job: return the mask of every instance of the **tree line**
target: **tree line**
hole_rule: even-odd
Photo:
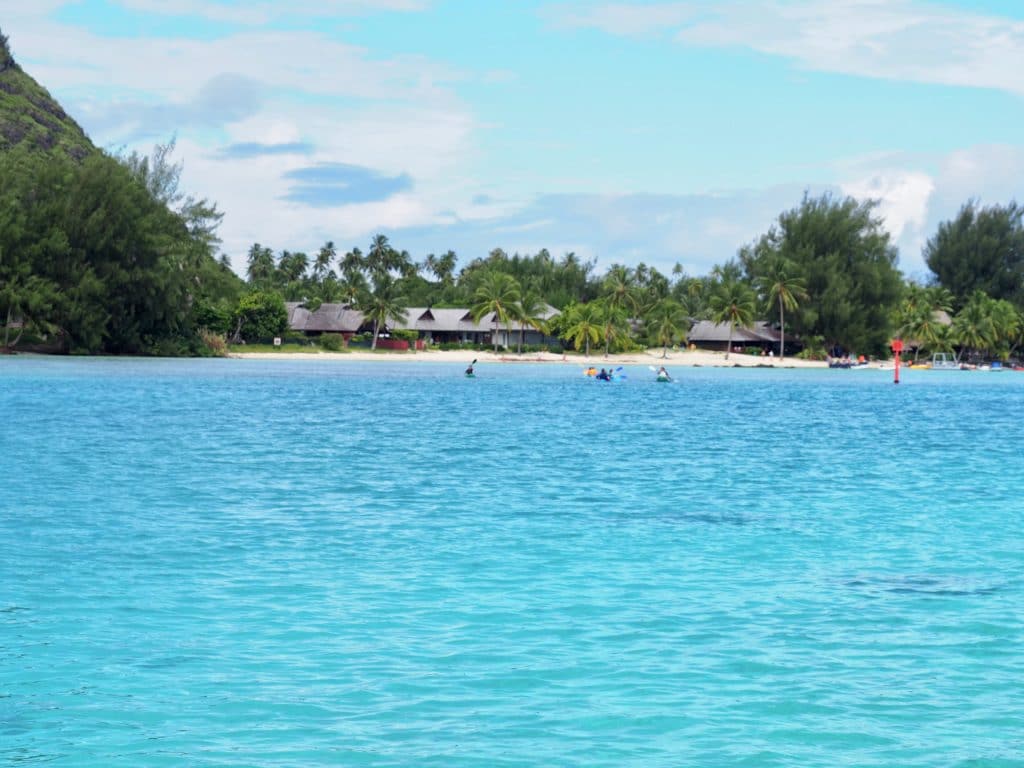
[[[211,202],[184,195],[178,187],[181,168],[170,161],[173,144],[157,150],[153,156],[90,154],[79,162],[59,155],[45,155],[17,148],[0,154],[0,317],[4,321],[3,347],[13,349],[26,334],[58,351],[79,353],[152,354],[201,354],[209,350],[202,337],[206,308],[222,302],[233,303],[245,286],[225,262],[214,259],[221,214]]]
[[[934,278],[927,286],[904,280],[897,267],[897,250],[876,212],[878,203],[824,195],[804,197],[798,206],[781,214],[769,231],[703,276],[690,276],[677,264],[669,275],[643,263],[633,266],[614,264],[598,275],[595,263],[568,253],[556,260],[546,249],[533,254],[511,254],[498,249],[459,268],[454,251],[415,260],[407,251],[395,249],[384,235],[376,235],[365,252],[355,247],[341,255],[330,241],[314,256],[253,245],[248,254],[246,277],[250,289],[315,308],[322,302],[340,302],[363,311],[374,324],[373,338],[390,318],[402,318],[408,306],[469,307],[476,318],[493,313],[499,326],[515,322],[556,336],[589,355],[591,347],[607,353],[651,346],[667,348],[684,340],[694,321],[708,320],[729,325],[730,343],[736,328],[749,327],[759,318],[770,320],[781,332],[779,355],[784,354],[786,338],[798,337],[808,356],[823,356],[837,350],[884,356],[894,335],[913,341],[916,352],[951,351],[1007,357],[1019,348],[1024,321],[1024,229],[1017,203],[983,208],[971,200],[928,241],[924,256]],[[550,324],[542,320],[547,303],[561,312]]]
[[[771,229],[704,276],[689,276],[678,263],[668,275],[647,264],[614,264],[599,274],[595,262],[568,253],[556,258],[546,250],[524,255],[496,249],[461,266],[453,250],[416,259],[380,233],[366,247],[342,251],[328,241],[313,255],[254,244],[247,253],[244,280],[232,273],[227,257],[215,258],[220,211],[210,201],[188,197],[179,188],[181,166],[172,162],[173,144],[158,146],[151,156],[94,154],[80,162],[16,150],[0,154],[0,319],[4,320],[3,347],[14,348],[24,335],[49,341],[62,351],[146,354],[209,354],[223,349],[226,340],[262,340],[286,331],[285,301],[299,302],[313,311],[323,302],[340,303],[363,312],[372,330],[372,344],[393,318],[404,319],[408,306],[468,307],[476,318],[494,314],[498,325],[537,328],[588,354],[679,344],[698,319],[727,324],[730,336],[760,318],[772,321],[785,339],[799,338],[806,355],[822,355],[833,349],[883,356],[894,334],[915,342],[917,352],[956,350],[967,355],[1010,356],[1020,347],[1024,330],[1024,211],[1015,203],[983,207],[971,200],[929,239],[923,255],[933,277],[926,286],[905,281],[897,267],[897,251],[877,214],[877,203],[830,195],[808,196],[780,215]],[[547,304],[560,311],[552,321],[545,321]]]

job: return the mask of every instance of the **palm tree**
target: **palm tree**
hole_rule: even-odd
[[[366,267],[366,260],[359,248],[354,248],[343,256],[339,263],[340,270],[343,277],[347,282],[352,282],[355,275],[363,277]]]
[[[651,329],[654,337],[663,348],[662,359],[667,358],[668,347],[676,341],[682,334],[682,327],[686,320],[686,316],[682,306],[677,302],[671,299],[665,299],[654,306],[651,313]]]
[[[365,262],[371,272],[385,272],[389,271],[391,261],[394,250],[391,246],[386,236],[382,234],[378,234],[372,239],[370,247],[367,253]]]
[[[291,252],[284,250],[279,258],[277,269],[285,283],[301,281],[305,276],[309,261],[307,255],[302,252]]]
[[[502,272],[488,271],[483,274],[473,296],[474,303],[470,310],[475,322],[479,322],[482,317],[489,314],[494,314],[495,331],[493,338],[495,355],[498,351],[497,330],[501,323],[506,324],[506,342],[508,334],[508,325],[515,312],[515,308],[520,299],[520,287],[512,276]]]
[[[315,259],[312,272],[313,278],[318,282],[322,281],[330,268],[331,263],[334,259],[336,255],[336,250],[333,241],[327,241],[320,249]]]
[[[398,293],[397,284],[393,278],[386,274],[378,275],[374,293],[363,295],[360,308],[363,312],[365,317],[373,322],[373,332],[371,350],[375,350],[380,330],[391,320],[399,322],[405,322],[407,315],[405,304],[405,298]]]
[[[951,292],[946,288],[936,285],[924,289],[922,293],[922,301],[934,312],[940,312],[951,313],[954,302],[954,298]]]
[[[699,278],[687,277],[685,273],[680,271],[680,276],[672,288],[672,297],[681,305],[689,320],[706,319],[706,281]]]
[[[254,243],[249,250],[247,260],[247,278],[249,283],[258,287],[269,284],[274,274],[275,264],[273,253],[270,248],[262,246],[258,243]]]
[[[373,277],[386,273],[391,274],[397,273],[404,277],[410,277],[416,273],[416,268],[408,252],[396,250],[389,242],[385,235],[379,234],[374,237],[363,263]]]
[[[629,320],[626,309],[617,305],[606,299],[598,304],[601,314],[601,334],[605,343],[605,358],[609,356],[612,341],[618,341],[629,336]]]
[[[961,346],[961,355],[966,350],[972,350],[979,351],[988,349],[995,340],[994,327],[992,316],[991,307],[992,300],[984,292],[977,290],[972,293],[967,302],[953,320],[953,329],[954,337]]]
[[[901,329],[903,335],[918,342],[915,351],[915,362],[917,361],[920,348],[923,347],[933,351],[939,346],[945,324],[940,320],[938,315],[928,305],[922,305],[912,309],[906,317]]]
[[[603,282],[603,297],[606,310],[605,336],[605,357],[609,356],[611,339],[618,334],[614,333],[627,318],[628,312],[636,313],[639,309],[640,300],[636,284],[636,273],[630,268],[620,265],[613,265],[609,270]]]
[[[741,264],[735,259],[731,259],[724,264],[720,265],[715,265],[712,270],[711,276],[722,283],[735,283],[740,281],[742,277],[743,271]]]
[[[432,253],[427,256],[421,266],[422,270],[433,275],[442,286],[446,287],[452,283],[453,279],[453,273],[455,266],[457,257],[454,251],[450,250],[439,257]]]
[[[996,349],[994,350],[1001,360],[1007,360],[1020,330],[1020,314],[1011,302],[1004,299],[990,301],[990,316],[993,329],[993,345]]]
[[[369,284],[362,272],[352,272],[350,275],[338,284],[338,293],[343,302],[350,306],[357,306],[363,303],[363,299],[370,293]]]
[[[918,359],[921,349],[926,348],[934,350],[949,342],[951,336],[946,331],[948,327],[948,313],[952,312],[953,296],[948,290],[940,286],[923,287],[912,283],[908,288],[895,313],[895,324],[901,336],[917,342],[915,348],[915,363]]]
[[[516,354],[521,354],[525,333],[526,325],[543,333],[546,328],[543,315],[546,309],[546,304],[538,292],[532,289],[527,289],[522,295],[516,308],[516,319],[520,324],[519,346]]]
[[[780,323],[779,358],[784,359],[785,310],[795,311],[799,301],[808,298],[805,279],[794,274],[797,266],[780,256],[769,263],[765,272],[758,280],[759,287],[769,303],[778,302]]]
[[[573,343],[577,350],[585,347],[585,356],[589,358],[590,343],[598,343],[601,335],[600,329],[602,313],[598,305],[594,302],[586,304],[573,304],[565,310],[565,330],[562,335]]]
[[[734,330],[736,326],[747,327],[753,323],[755,308],[755,294],[745,283],[731,281],[718,284],[710,298],[709,304],[713,321],[717,323],[729,323],[729,333],[725,359],[728,360],[731,349]]]

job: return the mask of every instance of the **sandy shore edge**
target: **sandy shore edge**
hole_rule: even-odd
[[[750,367],[823,368],[828,366],[824,361],[809,361],[790,358],[782,359],[731,353],[727,361],[724,353],[701,350],[669,352],[667,357],[662,358],[662,350],[652,350],[646,352],[605,355],[597,353],[587,357],[572,354],[560,355],[549,353],[525,353],[519,356],[513,352],[485,352],[469,350],[437,350],[414,352],[372,352],[360,350],[342,353],[322,352],[233,352],[229,356],[233,358],[371,362],[389,362],[468,363],[475,359],[480,364],[551,364],[581,367],[593,366],[597,368],[622,365],[635,365],[707,367]]]

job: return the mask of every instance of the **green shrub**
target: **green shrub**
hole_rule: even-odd
[[[311,337],[300,334],[301,335],[286,335],[281,337],[282,341],[282,345],[294,345],[307,347],[316,346],[318,339],[315,337]]]
[[[228,334],[231,330],[232,313],[229,309],[218,305],[208,304],[198,300],[192,309],[192,324],[194,328],[205,329],[220,334]]]
[[[143,340],[144,346],[143,355],[158,357],[188,357],[200,353],[201,344],[196,338],[192,343],[187,339],[180,337],[167,337],[155,339],[144,335]]]
[[[207,328],[201,328],[198,332],[198,336],[201,344],[197,351],[200,356],[221,357],[226,357],[228,353],[228,347],[225,336]]]
[[[824,360],[827,356],[823,338],[819,336],[811,336],[804,339],[804,347],[800,352],[795,355],[797,359],[810,360]]]
[[[419,333],[417,331],[409,329],[399,329],[391,331],[391,336],[396,339],[414,343],[419,337]]]
[[[481,344],[477,344],[470,342],[441,342],[434,345],[437,349],[444,351],[453,350],[462,350],[485,351],[492,349],[492,345]]]
[[[337,352],[342,350],[346,347],[344,335],[337,333],[325,333],[318,338],[318,345],[325,351]]]
[[[281,335],[287,328],[287,312],[283,298],[277,292],[253,291],[241,297],[234,314],[236,323],[241,322],[241,337],[246,341],[270,340]]]

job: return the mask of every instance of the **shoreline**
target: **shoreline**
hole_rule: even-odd
[[[686,367],[708,367],[827,368],[827,362],[755,356],[733,352],[727,361],[724,353],[704,350],[670,352],[663,358],[661,350],[612,354],[607,357],[599,353],[587,357],[567,354],[561,355],[548,352],[516,354],[512,352],[503,352],[464,350],[440,350],[409,352],[373,352],[360,350],[347,352],[232,352],[227,357],[239,359],[272,359],[329,361],[427,363],[469,363],[475,359],[478,364],[550,364],[601,368],[620,365],[642,365]]]

